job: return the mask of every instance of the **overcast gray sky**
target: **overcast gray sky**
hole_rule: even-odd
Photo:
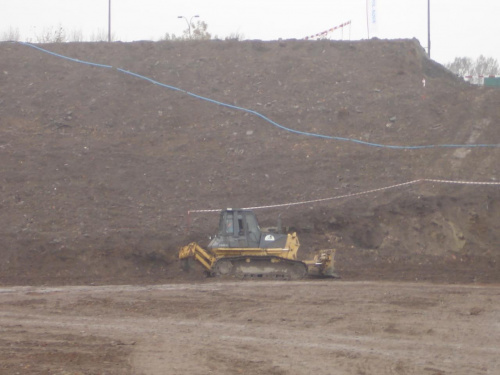
[[[323,31],[348,21],[352,22],[350,26],[329,34],[330,39],[348,39],[355,40],[368,38],[368,22],[367,11],[374,0],[309,0],[305,1],[277,0],[111,0],[112,18],[111,28],[115,40],[127,41],[142,40],[159,40],[167,33],[181,35],[186,26],[186,20],[176,18],[183,15],[188,19],[195,15],[208,24],[208,32],[220,38],[237,33],[248,39],[274,40],[279,39],[300,39]],[[441,63],[451,62],[455,57],[466,56],[476,58],[481,54],[500,60],[500,0],[431,0],[431,57]],[[108,35],[108,5],[110,0],[0,0],[0,39],[13,30],[18,32],[21,40],[36,42],[37,36],[62,27],[69,36],[74,32],[89,40],[98,35]],[[423,47],[427,48],[427,0],[375,0],[377,21],[369,36],[376,36],[384,39],[417,38]]]

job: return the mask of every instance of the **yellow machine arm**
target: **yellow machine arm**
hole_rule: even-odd
[[[209,253],[195,242],[192,242],[186,246],[182,247],[179,252],[179,260],[183,260],[191,258],[195,258],[198,261],[209,271],[213,268],[212,267],[216,260],[216,258]]]

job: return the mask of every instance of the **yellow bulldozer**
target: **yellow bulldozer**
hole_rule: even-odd
[[[313,260],[303,261],[296,259],[300,244],[296,233],[282,233],[280,221],[277,228],[265,231],[260,228],[255,214],[250,210],[228,208],[221,211],[218,232],[205,249],[195,242],[190,243],[179,250],[179,257],[185,270],[189,269],[190,261],[194,259],[202,265],[210,276],[231,276],[239,278],[265,278],[294,280],[301,279],[307,276],[324,277],[337,277],[334,268],[335,249],[329,249],[319,250]]]

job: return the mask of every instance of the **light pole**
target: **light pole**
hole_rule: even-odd
[[[109,0],[108,5],[108,42],[111,42],[111,0]]]
[[[198,18],[199,16],[200,15],[195,15],[191,17],[189,21],[187,19],[185,16],[178,16],[177,18],[181,19],[181,18],[185,19],[186,22],[188,26],[189,37],[191,40],[191,27],[192,23],[191,23],[193,18]]]
[[[428,0],[428,56],[430,60],[431,54],[431,45],[430,28],[430,0]]]

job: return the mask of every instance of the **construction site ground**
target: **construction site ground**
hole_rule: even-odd
[[[136,375],[217,374],[354,374],[389,374],[442,375],[498,374],[500,367],[498,286],[456,285],[438,285],[426,283],[327,281],[273,282],[268,281],[228,282],[211,281],[202,283],[185,283],[150,286],[111,286],[13,287],[0,289],[0,374],[132,374]]]
[[[372,40],[366,41],[219,41],[25,44],[0,42],[0,374],[333,374],[495,374],[499,372],[500,270],[500,90],[470,85],[427,57],[417,40]],[[194,240],[204,247],[218,226],[217,209],[253,207],[262,227],[275,226],[279,216],[287,229],[298,233],[301,244],[299,259],[310,259],[319,248],[336,248],[336,269],[341,279],[286,282],[221,280],[207,278],[200,266],[185,274],[177,261],[178,248]]]

